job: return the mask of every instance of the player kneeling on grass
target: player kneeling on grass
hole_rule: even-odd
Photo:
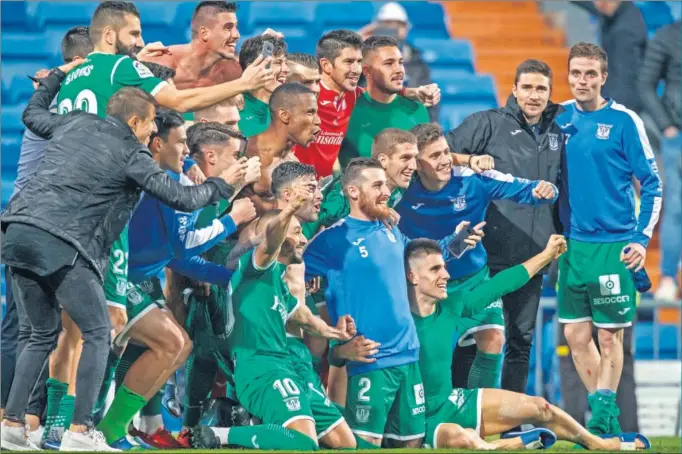
[[[450,301],[464,301],[482,308],[506,294],[517,290],[544,267],[566,251],[566,241],[562,235],[552,235],[545,250],[522,264],[503,271],[471,290],[458,292],[455,298],[447,298],[447,284],[449,277],[440,246],[434,241],[425,239],[415,240],[408,245],[405,254],[409,301],[421,347],[419,362],[423,380],[426,408],[426,443],[434,448],[501,449],[537,449],[548,448],[558,439],[574,442],[591,450],[619,450],[649,449],[650,443],[643,435],[635,433],[599,437],[591,434],[564,411],[548,403],[545,399],[499,389],[452,389],[450,376],[451,344],[442,340],[454,339],[456,320],[461,315]],[[547,428],[507,434],[512,437],[487,444],[481,437],[502,433],[523,424],[531,424]]]

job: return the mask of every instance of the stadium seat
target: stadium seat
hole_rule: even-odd
[[[51,60],[56,51],[55,44],[45,37],[42,33],[34,34],[22,32],[13,33],[11,32],[3,32],[1,37],[2,55],[2,59],[3,63],[10,61],[37,61],[42,62]],[[60,43],[61,42],[57,42],[57,47]]]
[[[140,13],[143,36],[145,43],[160,41],[167,45],[179,43],[179,36],[177,32],[174,28],[174,22],[176,18],[176,14],[177,4],[173,2],[137,2],[135,3]]]
[[[315,15],[316,3],[310,2],[258,2],[251,5],[248,21],[249,27],[254,35],[261,30],[268,28],[272,28],[284,34],[285,37],[304,37],[309,35],[316,37],[318,33],[315,21]]]
[[[446,16],[445,12],[442,6],[438,3],[416,2],[404,2],[399,2],[405,9],[412,27],[409,33],[409,38],[420,38],[449,39],[449,34],[445,24]],[[376,2],[374,4],[377,12],[383,4]]]
[[[639,360],[644,359],[654,359],[656,354],[655,349],[655,338],[654,323],[649,321],[639,321],[634,326],[635,345],[636,349],[635,354],[635,358]],[[680,340],[678,336],[678,328],[673,325],[668,325],[660,324],[658,331],[658,359],[677,359],[677,344]]]
[[[322,25],[322,29],[326,32],[336,29],[348,29],[356,31],[368,24],[372,22],[375,12],[374,8],[370,2],[354,2],[350,9],[347,2],[324,2],[319,2],[316,11],[316,20]]]
[[[46,26],[56,25],[70,27],[84,25],[89,25],[93,14],[98,4],[97,2],[39,2],[35,10],[34,19],[38,27],[43,30]]]
[[[16,176],[16,171],[20,153],[21,135],[10,134],[6,135],[4,133],[1,140],[2,152],[2,159],[1,166],[2,172],[12,176],[12,182]]]
[[[423,60],[430,66],[433,79],[445,79],[449,77],[443,74],[435,75],[434,72],[442,73],[440,72],[456,71],[474,73],[473,58],[473,52],[470,42],[463,40],[435,39],[427,38],[418,38],[413,40],[414,46],[422,51]]]
[[[3,110],[6,104],[15,104],[23,99],[27,99],[33,91],[32,85],[30,79],[26,76],[30,75],[33,76],[38,70],[46,67],[48,65],[35,62],[28,63],[12,62],[8,62],[2,61],[2,78]]]
[[[10,32],[31,30],[33,24],[27,12],[27,8],[28,2],[16,2],[4,1],[0,3],[0,9],[1,25],[4,33]]]
[[[291,37],[285,38],[287,45],[287,51],[290,53],[294,53],[301,52],[310,54],[314,55],[316,50],[316,40],[308,37]]]
[[[4,105],[2,107],[1,119],[2,123],[2,135],[9,134],[20,134],[24,132],[25,127],[22,121],[22,115],[26,105],[16,105],[12,106]],[[4,149],[3,151],[3,157],[4,155]]]
[[[642,13],[645,22],[648,30],[651,32],[655,32],[659,27],[672,23],[674,20],[670,8],[666,2],[650,2],[642,1],[636,3]]]
[[[440,124],[446,132],[458,126],[465,118],[473,113],[482,111],[497,107],[496,103],[488,102],[450,103],[441,102],[440,119]]]
[[[442,93],[442,98],[445,102],[470,101],[488,101],[492,103],[496,102],[496,95],[494,82],[491,76],[487,75],[467,74],[459,74],[455,77],[441,80],[432,78],[434,82],[438,84]]]

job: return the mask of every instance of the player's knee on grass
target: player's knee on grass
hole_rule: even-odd
[[[126,308],[115,307],[113,306],[108,306],[108,310],[109,316],[113,331],[113,337],[117,336],[123,329],[128,321]]]
[[[320,439],[320,442],[324,445],[332,449],[357,449],[357,444],[355,438],[350,428],[347,423],[343,422],[337,426],[329,433]]]
[[[381,446],[382,444],[382,440],[381,438],[373,437],[369,435],[361,434],[357,434],[358,437],[366,441],[367,442],[372,444],[376,446]]]
[[[467,434],[467,430],[456,424],[446,423],[448,424],[443,424],[439,427],[437,435],[437,442],[436,446],[440,448],[475,449],[472,437]]]
[[[573,349],[586,348],[592,340],[592,331],[589,324],[581,323],[570,323],[564,325],[564,333],[570,348]]]
[[[307,419],[299,419],[288,424],[284,427],[290,430],[296,431],[308,437],[315,442],[317,446],[317,434],[315,428],[314,421]]]

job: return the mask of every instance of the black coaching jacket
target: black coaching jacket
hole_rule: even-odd
[[[139,143],[130,127],[118,117],[103,118],[77,110],[65,115],[50,113],[48,109],[51,101],[57,94],[65,74],[56,69],[40,83],[23,114],[23,121],[32,132],[50,141],[36,173],[24,188],[10,200],[0,221],[3,233],[10,223],[22,223],[35,226],[72,245],[93,268],[101,279],[106,268],[112,243],[119,237],[140,197],[141,189],[179,211],[193,211],[224,198],[229,199],[234,190],[222,180],[213,178],[198,186],[183,186],[169,177],[155,162],[146,146]]]
[[[549,103],[542,116],[537,137],[521,112],[515,97],[511,94],[505,107],[475,113],[466,118],[463,123],[446,135],[451,151],[464,154],[489,155],[495,159],[495,170],[530,180],[546,180],[559,188],[559,176],[561,156],[564,151],[564,138],[554,119],[564,109],[560,105]],[[484,243],[488,255],[489,267],[497,271],[522,263],[544,249],[550,235],[555,233],[554,205],[540,205],[535,207],[510,201],[499,200],[492,202],[487,212]]]

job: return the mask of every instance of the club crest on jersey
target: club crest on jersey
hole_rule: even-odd
[[[612,129],[613,125],[604,124],[598,123],[598,127],[596,135],[597,140],[598,139],[605,140],[609,138],[611,129]]]
[[[154,286],[152,282],[150,281],[143,281],[142,283],[138,284],[138,286],[143,293],[150,294],[153,290]]]
[[[127,286],[128,288],[127,282],[125,279],[117,278],[116,287],[116,294],[118,295],[125,296],[127,292]]]
[[[143,299],[142,295],[136,290],[133,290],[128,293],[127,298],[133,305],[136,305],[141,303]]]
[[[392,243],[396,243],[396,238],[392,231],[388,230],[389,229],[384,229],[384,231],[386,234],[388,238]]]
[[[559,147],[559,145],[558,134],[550,133],[548,133],[549,142],[549,146],[551,151],[558,151]]]
[[[356,409],[356,419],[357,423],[359,423],[363,424],[368,422],[370,417],[370,413],[371,407],[369,406],[362,405],[358,405]]]
[[[465,209],[467,205],[466,198],[465,196],[460,196],[458,197],[450,200],[452,201],[455,212],[456,211],[461,211]]]
[[[298,411],[302,408],[301,407],[300,401],[298,397],[292,397],[285,400],[285,401],[288,411]]]

